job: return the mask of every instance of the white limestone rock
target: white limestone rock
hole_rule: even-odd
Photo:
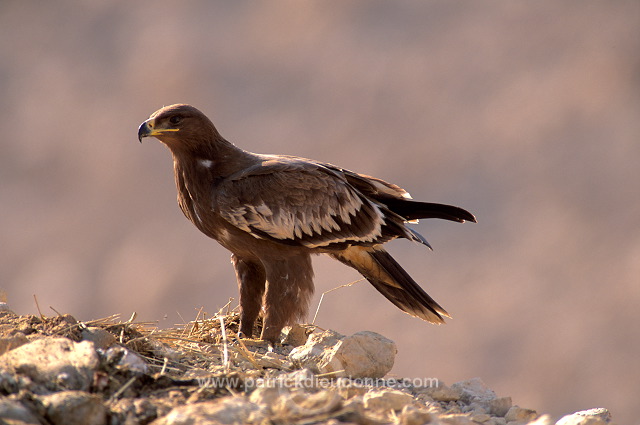
[[[605,425],[611,423],[611,414],[606,408],[594,408],[587,410],[581,411],[562,417],[555,425]]]
[[[364,331],[346,337],[332,331],[324,332],[310,335],[305,345],[295,348],[289,355],[292,362],[301,366],[310,368],[313,372],[318,374],[335,373],[335,377],[344,376],[355,378],[381,378],[389,372],[393,366],[397,350],[395,344],[390,340],[374,332]]]

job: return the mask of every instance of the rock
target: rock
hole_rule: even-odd
[[[380,411],[378,412],[398,411],[402,410],[404,407],[413,403],[413,396],[399,390],[389,389],[383,389],[381,390],[372,390],[365,394],[363,398],[365,408],[369,410]]]
[[[26,336],[22,332],[18,332],[13,335],[5,338],[0,338],[0,355],[4,354],[4,353],[16,348],[29,342]]]
[[[0,359],[0,374],[4,371],[12,374],[25,376],[34,382],[43,385],[50,390],[54,391],[67,389],[72,390],[88,390],[91,384],[94,370],[98,367],[99,359],[92,342],[85,341],[77,343],[65,338],[49,338],[36,340],[5,353]]]
[[[256,382],[256,388],[249,397],[249,401],[263,407],[264,410],[278,417],[291,419],[325,414],[340,407],[342,400],[336,389],[318,389],[318,380],[309,369],[304,369]]]
[[[336,379],[336,384],[338,388],[339,394],[346,400],[350,399],[357,396],[363,396],[368,392],[370,387],[364,386],[359,384],[358,381],[354,381],[349,378],[344,377]]]
[[[110,424],[115,425],[120,425],[147,424],[156,418],[161,417],[169,413],[172,408],[186,404],[184,396],[180,393],[175,400],[173,397],[165,398],[123,398],[118,400],[114,403],[109,402]],[[174,393],[171,390],[169,394]]]
[[[581,411],[562,417],[555,425],[605,425],[611,423],[611,414],[606,408],[594,408],[587,410]]]
[[[531,422],[530,422],[526,425],[554,425],[554,421],[552,420],[550,416],[545,414],[539,417],[535,420]]]
[[[256,356],[255,360],[258,365],[262,367],[267,368],[283,369],[286,361],[287,363],[287,357],[281,354],[273,352],[267,352],[261,356]]]
[[[138,354],[121,346],[113,346],[106,351],[105,356],[108,361],[118,368],[128,370],[136,373],[143,374],[147,373],[149,368],[148,364],[145,359]]]
[[[330,349],[336,345],[344,336],[334,331],[329,330],[323,332],[313,333],[309,336],[305,344],[301,346],[294,348],[289,355],[289,359],[295,364],[301,367],[310,369],[316,373],[323,373],[335,370],[340,370],[341,364],[334,358],[335,365],[328,364],[329,360],[325,360],[324,357],[327,356]]]
[[[10,314],[15,314],[11,309],[7,303],[7,296],[5,291],[1,289],[0,290],[0,313],[3,312],[12,313]]]
[[[339,372],[334,376],[348,376],[354,378],[380,378],[390,371],[393,365],[397,350],[395,344],[390,340],[376,333],[365,331],[346,337],[331,331],[327,331],[310,335],[305,345],[293,349],[289,356],[293,363],[309,368],[316,373],[321,374],[333,372]]]
[[[299,388],[287,389],[289,388],[282,388],[279,396],[271,407],[271,410],[276,417],[286,419],[290,421],[295,419],[312,417],[320,415],[325,415],[340,408],[342,404],[342,399],[334,389],[322,389],[315,392],[311,392],[307,389]]]
[[[283,345],[290,345],[296,347],[300,346],[305,344],[307,340],[307,329],[299,324],[294,325],[285,327],[282,331],[280,339]]]
[[[150,338],[146,340],[153,354],[158,357],[165,358],[176,361],[182,358],[183,356],[181,352],[158,340]]]
[[[462,395],[462,392],[460,388],[452,388],[447,386],[442,382],[438,382],[438,386],[428,387],[420,390],[419,392],[427,395],[436,401],[444,402],[459,401]]]
[[[42,397],[42,402],[46,410],[46,417],[53,425],[103,425],[107,423],[107,410],[99,396],[80,391],[63,391]]]
[[[355,412],[364,412],[365,410],[364,404],[363,397],[359,396],[355,396],[349,399],[348,399],[343,402],[343,408],[351,410]]]
[[[437,419],[439,420],[438,424],[447,425],[477,425],[472,422],[468,415],[464,414],[444,414]]]
[[[474,422],[479,423],[484,423],[488,422],[491,418],[491,415],[484,413],[476,413],[478,414],[472,414],[470,419]]]
[[[226,397],[218,400],[190,404],[174,408],[167,415],[152,422],[152,425],[189,425],[234,424],[259,423],[267,419],[261,407],[242,397]]]
[[[414,406],[410,405],[405,405],[399,417],[399,425],[419,425],[428,424],[434,422],[434,415],[428,411],[424,409],[420,409]]]
[[[276,401],[280,396],[282,392],[282,389],[274,386],[260,386],[253,391],[249,397],[249,401],[258,405],[264,405],[269,411],[273,405],[274,406]]]
[[[489,401],[497,398],[495,392],[488,387],[480,378],[472,378],[472,379],[455,383],[451,387],[458,390],[462,393],[462,400],[466,402],[471,402],[481,400]]]
[[[496,416],[500,417],[504,417],[512,406],[512,401],[511,397],[500,397],[489,401],[488,405],[490,414]]]
[[[86,341],[90,341],[94,343],[96,348],[99,349],[105,350],[116,342],[116,337],[112,334],[104,329],[97,327],[85,327],[81,332],[82,339]]]
[[[397,351],[395,343],[381,335],[374,332],[364,331],[345,338],[335,352],[335,356],[340,359],[342,363],[347,376],[355,378],[362,378],[366,377],[377,378],[382,378],[392,369]]]
[[[481,409],[486,414],[490,409],[490,402],[497,398],[495,392],[488,387],[480,378],[472,378],[472,379],[452,384],[452,388],[461,392],[461,400],[465,403],[469,405],[471,410],[476,410]]]
[[[289,388],[302,388],[311,389],[316,387],[318,379],[313,373],[310,369],[302,369],[287,373],[283,373],[277,376],[277,381],[279,386],[283,386]]]
[[[374,413],[365,409],[362,397],[357,396],[343,402],[342,413],[339,417],[342,422],[340,423],[371,425],[380,425],[387,424],[391,421],[380,418],[374,415]]]
[[[308,390],[316,389],[318,382],[318,378],[308,369],[302,369],[287,373],[280,373],[274,376],[261,378],[246,378],[244,381],[245,388],[250,391],[255,390],[251,393],[251,397],[263,397],[269,393],[267,389],[283,389],[302,388]],[[251,401],[257,402],[255,399]]]
[[[538,415],[535,410],[528,409],[517,406],[512,406],[508,411],[505,416],[505,420],[508,422],[512,422],[527,423],[536,419]]]
[[[42,424],[36,415],[18,401],[3,397],[0,400],[0,423],[14,425],[38,425]]]

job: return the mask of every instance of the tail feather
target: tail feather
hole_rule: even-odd
[[[439,324],[445,323],[443,317],[451,317],[443,308],[420,287],[411,277],[391,256],[388,252],[381,248],[351,247],[337,254],[330,254],[335,258],[359,271],[378,291],[401,310],[411,315],[432,323]]]
[[[462,208],[450,205],[415,201],[407,199],[393,198],[387,198],[382,201],[392,211],[410,221],[423,218],[427,219],[432,218],[444,219],[452,221],[463,222],[467,221],[476,222],[475,216]]]

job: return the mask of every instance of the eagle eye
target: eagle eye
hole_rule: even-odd
[[[174,125],[179,124],[182,119],[182,117],[178,115],[174,115],[169,118],[169,122]]]

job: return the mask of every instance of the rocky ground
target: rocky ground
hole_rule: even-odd
[[[152,324],[135,322],[134,317],[124,323],[115,317],[80,323],[70,315],[45,316],[18,316],[4,306],[0,315],[0,424],[148,424],[161,425],[194,424],[399,424],[410,425],[429,424],[458,425],[471,424],[504,425],[527,424],[550,425],[555,422],[548,416],[514,405],[510,397],[499,397],[478,378],[448,385],[433,379],[399,379],[386,376],[393,365],[396,348],[391,340],[372,332],[361,332],[348,336],[310,326],[296,326],[283,332],[281,343],[271,346],[261,341],[236,338],[238,315],[232,311],[220,312],[212,317],[201,317],[176,329],[158,330]],[[555,425],[591,425],[612,424],[607,409],[593,409],[565,416]]]

